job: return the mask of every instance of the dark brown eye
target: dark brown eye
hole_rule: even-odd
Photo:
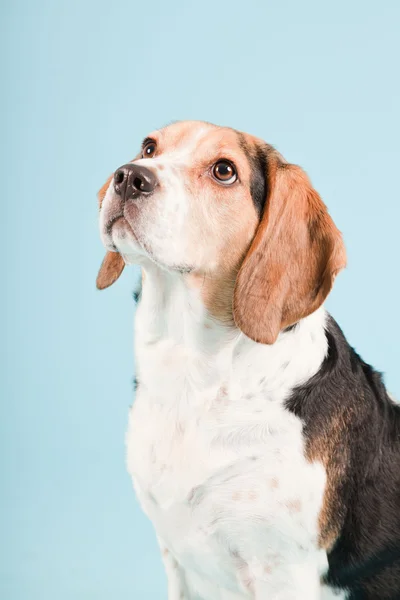
[[[237,177],[236,169],[232,163],[226,160],[220,160],[214,165],[212,169],[212,173],[215,179],[219,182],[225,184],[232,184],[236,181]]]
[[[148,141],[144,146],[143,148],[142,155],[143,158],[151,158],[155,155],[156,149],[156,143],[153,141]]]

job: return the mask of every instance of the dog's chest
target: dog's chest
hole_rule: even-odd
[[[271,577],[271,569],[277,572],[288,556],[293,556],[317,547],[318,528],[317,524],[325,482],[325,473],[320,465],[310,464],[305,458],[301,422],[285,409],[278,395],[264,389],[262,379],[257,373],[249,374],[245,364],[227,371],[223,368],[204,380],[194,357],[189,357],[183,348],[164,341],[151,349],[152,357],[146,356],[148,349],[143,351],[136,399],[131,411],[127,440],[128,464],[140,502],[155,526],[158,536],[187,571],[218,581],[218,585],[234,590],[243,589],[244,565],[256,560],[253,570],[261,569],[266,577]]]

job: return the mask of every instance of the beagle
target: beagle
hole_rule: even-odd
[[[139,501],[155,528],[167,574],[169,600],[281,600],[376,599],[400,598],[400,553],[387,563],[381,558],[400,542],[400,407],[389,398],[380,375],[357,355],[323,305],[337,275],[347,262],[342,238],[321,199],[300,167],[287,163],[273,147],[248,134],[202,122],[178,122],[150,134],[135,159],[116,170],[99,192],[101,239],[107,251],[96,282],[100,290],[115,282],[127,264],[142,266],[142,294],[136,311],[135,339],[137,390],[127,433],[127,463]]]

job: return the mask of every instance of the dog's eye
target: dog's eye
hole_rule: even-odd
[[[225,184],[231,184],[235,182],[237,178],[237,174],[234,165],[230,162],[226,160],[220,160],[213,166],[212,170],[212,174],[215,179],[219,182]]]
[[[151,158],[155,155],[156,149],[156,143],[153,141],[148,141],[144,146],[143,148],[142,155],[143,158]]]

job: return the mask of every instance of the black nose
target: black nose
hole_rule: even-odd
[[[114,188],[116,193],[121,196],[123,201],[143,194],[148,195],[152,193],[157,185],[157,178],[151,170],[143,166],[130,163],[128,163],[117,170],[114,175]]]

